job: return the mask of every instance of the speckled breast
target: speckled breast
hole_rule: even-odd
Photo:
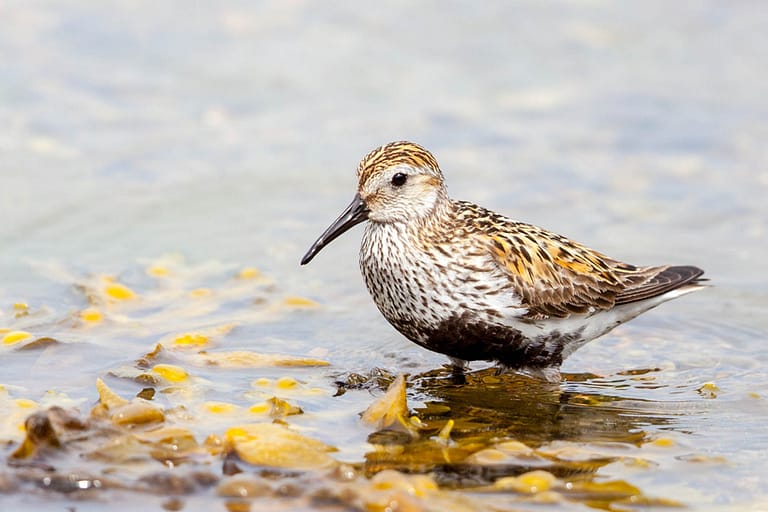
[[[459,258],[435,244],[431,245],[414,241],[406,226],[370,224],[366,229],[360,255],[360,266],[369,292],[384,317],[400,332],[410,340],[428,349],[462,360],[493,360],[510,367],[559,365],[562,361],[563,345],[579,334],[552,332],[531,338],[512,325],[525,312],[503,276],[496,272],[489,259],[485,259],[480,251],[466,253]]]

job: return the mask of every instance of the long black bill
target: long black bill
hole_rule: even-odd
[[[342,213],[313,244],[301,260],[301,266],[310,262],[320,250],[352,227],[368,219],[368,209],[359,194],[356,194],[352,202]]]

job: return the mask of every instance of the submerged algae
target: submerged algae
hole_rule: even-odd
[[[7,412],[0,427],[6,446],[9,465],[1,476],[10,492],[37,489],[86,497],[119,492],[156,495],[205,496],[234,508],[251,500],[294,500],[299,505],[381,510],[395,505],[414,510],[511,510],[523,503],[577,503],[602,509],[629,503],[674,506],[673,500],[645,495],[640,487],[612,475],[655,470],[673,458],[678,464],[723,463],[676,443],[675,419],[696,410],[678,402],[675,408],[625,395],[626,386],[654,384],[654,371],[636,371],[607,378],[588,375],[566,375],[566,383],[555,385],[512,373],[497,374],[492,367],[467,373],[460,381],[447,367],[397,377],[383,369],[343,376],[313,348],[297,354],[280,354],[288,345],[280,341],[268,352],[230,346],[231,339],[283,316],[312,314],[308,302],[280,292],[274,283],[259,273],[225,271],[217,265],[190,268],[178,259],[148,266],[149,281],[130,282],[131,294],[115,292],[100,276],[82,278],[60,271],[82,294],[82,305],[62,319],[46,308],[26,307],[27,314],[14,318],[4,332],[30,332],[30,337],[0,346],[8,357],[65,356],[94,340],[117,351],[109,367],[91,373],[92,384],[74,399],[60,393],[38,402],[18,397],[24,388],[0,389],[0,407]],[[705,386],[691,387],[695,397],[712,388]],[[99,400],[85,415],[82,401]],[[35,343],[35,339],[63,340],[55,343]],[[205,287],[207,294],[189,293]]]

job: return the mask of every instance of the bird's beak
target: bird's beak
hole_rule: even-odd
[[[309,263],[320,250],[352,227],[367,220],[369,211],[360,195],[356,194],[352,202],[342,213],[313,244],[301,260],[301,266]]]

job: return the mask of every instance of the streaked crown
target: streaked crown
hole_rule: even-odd
[[[398,222],[418,219],[430,214],[441,200],[448,199],[442,174],[435,158],[430,152],[415,143],[404,141],[396,141],[376,148],[363,158],[358,167],[358,191],[369,211],[369,220],[376,222]]]
[[[373,174],[379,174],[389,168],[400,165],[432,171],[433,175],[443,180],[437,161],[431,153],[420,145],[406,141],[396,141],[381,146],[373,150],[360,161],[357,172],[359,181],[361,184],[368,180]]]

